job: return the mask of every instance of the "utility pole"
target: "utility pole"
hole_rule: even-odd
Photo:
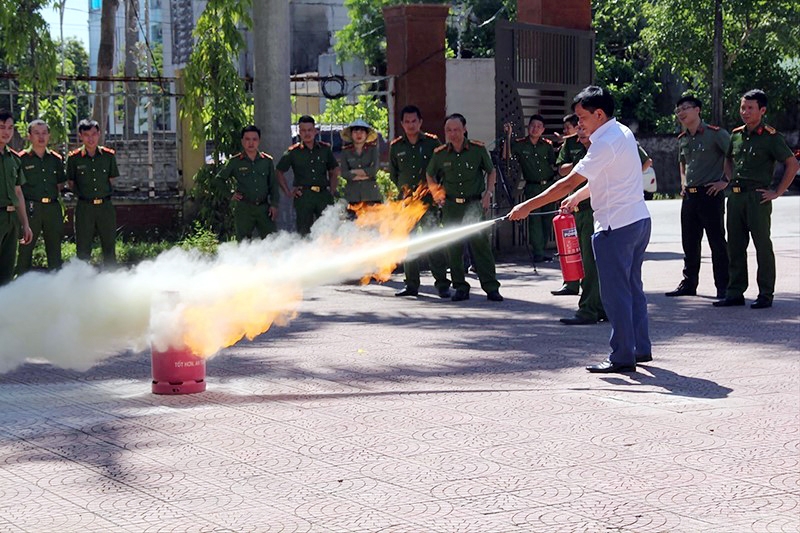
[[[291,61],[290,50],[291,31],[290,3],[285,0],[258,0],[253,2],[254,83],[253,81],[255,124],[262,130],[261,149],[271,154],[277,160],[289,145],[291,141],[290,65]],[[291,219],[291,202],[282,196],[278,224],[282,227],[288,227]]]
[[[715,0],[714,28],[713,39],[713,65],[711,94],[712,104],[712,123],[718,125],[723,124],[724,115],[723,110],[723,31],[722,0]]]
[[[148,190],[148,196],[152,199],[155,195],[154,166],[153,133],[153,86],[151,80],[148,84],[148,94],[146,106],[147,112],[147,154]],[[150,45],[151,41],[150,12],[150,0],[144,0],[145,4],[145,43],[147,47],[146,60],[146,71],[149,78],[153,76],[152,70],[153,68]]]

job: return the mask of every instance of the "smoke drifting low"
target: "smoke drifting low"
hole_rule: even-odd
[[[290,233],[279,233],[264,240],[223,244],[214,258],[176,248],[130,269],[99,273],[84,262],[72,261],[55,273],[28,273],[0,290],[0,372],[6,372],[31,359],[44,360],[61,367],[84,370],[111,356],[127,350],[144,351],[151,345],[158,350],[186,345],[199,355],[208,357],[245,337],[252,338],[266,331],[273,323],[283,325],[295,316],[305,288],[367,277],[406,257],[419,255],[485,228],[490,221],[408,240],[408,233],[422,214],[386,213],[372,226],[342,220],[340,208],[330,208],[313,228],[311,236],[304,239]],[[404,224],[406,231],[396,231]]]

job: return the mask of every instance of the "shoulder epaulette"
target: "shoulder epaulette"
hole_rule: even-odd
[[[351,151],[354,149],[354,145],[351,143],[346,145],[341,149],[344,151]]]
[[[542,137],[542,140],[548,144],[553,145],[553,141],[547,138]]]
[[[27,151],[24,149],[18,152],[13,151],[15,150],[9,149],[10,151],[19,157],[24,157],[22,156],[28,155]]]
[[[68,153],[68,156],[76,156],[82,153],[82,148],[78,148]]]
[[[294,150],[301,147],[302,145],[301,141],[290,146],[287,150],[288,151]]]
[[[63,156],[59,153],[55,151],[49,150],[48,153],[52,155],[58,159],[59,161],[63,160]]]
[[[434,149],[434,153],[437,153],[447,149],[448,144],[444,144]]]
[[[573,134],[563,136],[562,138],[565,142],[567,139],[576,138],[577,138],[578,134],[577,133],[573,133]]]
[[[470,139],[469,142],[477,146],[485,147],[485,143],[481,141],[477,140],[474,140]]]
[[[375,147],[378,145],[377,141],[372,141],[374,142],[369,142],[365,143],[365,147],[369,147],[370,148]]]
[[[439,138],[437,135],[427,132],[423,132],[426,137],[434,139],[439,140]]]
[[[732,132],[739,132],[744,130],[746,126],[744,125],[738,127],[733,129]]]
[[[686,131],[682,131],[681,133],[677,135],[678,140],[679,139],[685,136],[686,135]]]
[[[516,137],[515,142],[523,142],[529,138],[526,136],[524,137],[517,138]]]
[[[322,146],[326,147],[330,147],[331,145],[330,143],[323,141],[318,141],[318,143]]]
[[[719,126],[707,124],[706,126],[710,129],[714,131],[719,131],[721,128]]]
[[[769,133],[772,135],[776,134],[777,132],[778,131],[774,128],[768,125],[764,125],[764,129]]]
[[[269,154],[265,152],[259,152],[259,156],[262,158],[274,159],[273,158],[270,154]]]
[[[13,149],[9,147],[8,148],[8,149],[10,153],[18,158],[21,157],[21,152],[18,152]]]
[[[112,149],[104,146],[100,146],[100,150],[102,151],[110,154],[113,155],[115,154],[115,150]]]
[[[230,156],[229,160],[231,160],[235,158],[240,158],[240,160],[243,156],[243,152],[239,152]]]
[[[390,145],[393,145],[399,142],[403,139],[403,136],[398,136],[390,142]]]

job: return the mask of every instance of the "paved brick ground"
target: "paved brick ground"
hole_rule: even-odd
[[[799,531],[800,519],[800,197],[779,199],[773,218],[779,277],[775,307],[769,310],[711,308],[710,264],[703,264],[701,297],[673,300],[661,295],[679,282],[681,265],[676,202],[650,202],[655,230],[645,266],[655,361],[631,375],[600,377],[586,373],[582,366],[604,356],[609,326],[562,327],[555,319],[571,315],[577,298],[550,296],[559,279],[554,267],[541,268],[538,276],[519,261],[499,266],[506,303],[492,304],[477,289],[465,306],[437,300],[430,291],[415,301],[393,298],[400,281],[381,286],[329,286],[312,291],[295,322],[225,351],[208,364],[209,391],[198,395],[161,397],[150,394],[148,354],[123,354],[84,374],[32,363],[0,378],[0,531],[57,532],[245,531],[264,532],[692,532]]]

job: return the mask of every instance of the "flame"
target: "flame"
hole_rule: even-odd
[[[429,190],[425,184],[420,184],[415,191],[404,191],[404,197],[400,200],[377,204],[366,204],[362,203],[349,206],[350,210],[354,211],[357,217],[355,222],[358,227],[377,229],[383,241],[392,241],[407,240],[410,234],[429,207],[423,199],[428,194]],[[379,260],[374,272],[363,277],[360,282],[365,285],[372,279],[381,282],[388,281],[397,264],[403,260],[407,254],[407,248],[401,247],[389,252]]]

